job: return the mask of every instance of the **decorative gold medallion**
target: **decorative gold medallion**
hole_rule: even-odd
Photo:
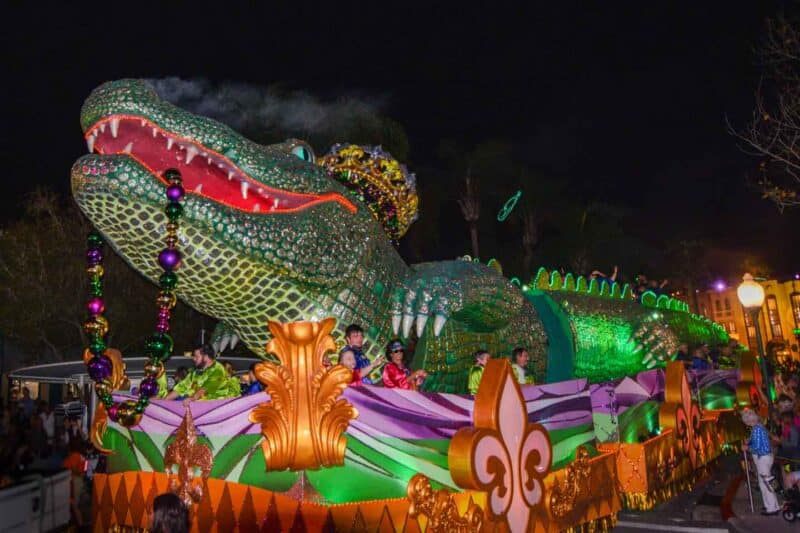
[[[167,448],[164,457],[164,461],[168,476],[170,490],[185,502],[187,506],[200,501],[203,497],[202,480],[208,477],[211,471],[213,460],[212,451],[205,445],[197,443],[197,436],[190,409],[186,408],[184,419],[176,432],[176,438]]]
[[[451,440],[448,456],[449,468],[453,479],[459,487],[487,492],[487,507],[489,520],[507,528],[513,533],[532,531],[532,509],[544,501],[544,478],[550,470],[552,459],[552,449],[548,433],[540,424],[528,423],[526,406],[517,382],[507,359],[492,359],[487,364],[475,400],[473,413],[474,427],[460,429]]]
[[[410,503],[408,514],[409,518],[415,519],[420,515],[426,516],[428,520],[426,531],[433,533],[477,533],[482,530],[484,514],[481,508],[474,503],[470,503],[464,517],[459,516],[458,508],[449,491],[442,489],[434,492],[427,477],[418,473],[411,478],[407,487],[407,496]]]
[[[344,433],[350,422],[358,416],[357,409],[344,399],[337,399],[352,379],[352,372],[339,364],[327,370],[322,363],[324,354],[334,351],[335,344],[330,334],[335,324],[335,319],[329,318],[319,322],[299,322],[284,324],[269,321],[269,328],[273,338],[266,347],[266,351],[279,357],[280,365],[269,362],[258,363],[255,370],[256,376],[266,387],[271,400],[254,408],[249,417],[252,422],[260,424],[264,439],[262,444],[267,470],[294,470],[315,469],[343,464],[346,444]]]
[[[698,404],[694,402],[690,389],[684,366],[681,361],[672,361],[667,363],[664,394],[664,401],[659,409],[659,422],[662,429],[671,429],[675,431],[676,440],[680,443],[683,453],[689,457],[693,468],[696,468],[698,461],[698,452],[702,444],[700,432],[701,411]]]

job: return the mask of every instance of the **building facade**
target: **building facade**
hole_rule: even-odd
[[[765,290],[765,300],[758,318],[764,345],[772,341],[784,342],[796,355],[798,340],[796,335],[800,330],[800,280],[794,279],[786,281],[772,280],[759,281]],[[704,315],[725,328],[729,335],[754,351],[757,351],[756,338],[756,330],[749,314],[745,312],[737,296],[737,285],[728,287],[698,292],[696,313]]]

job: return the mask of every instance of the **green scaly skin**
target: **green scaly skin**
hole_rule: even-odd
[[[429,368],[431,386],[445,382],[441,379],[469,367],[468,353],[459,354],[458,365],[426,365],[427,353],[442,348],[447,339],[501,353],[517,344],[538,345],[545,336],[534,310],[514,285],[490,268],[460,261],[423,265],[414,269],[406,265],[369,211],[322,168],[291,153],[292,144],[260,146],[213,120],[191,114],[162,100],[144,83],[137,80],[122,80],[101,85],[87,98],[81,113],[81,124],[87,139],[101,124],[111,128],[110,118],[117,116],[142,118],[142,124],[192,142],[211,153],[220,154],[257,183],[284,191],[348,197],[356,210],[347,209],[342,201],[326,201],[292,213],[252,213],[231,208],[187,189],[177,247],[183,252],[178,296],[197,310],[221,320],[254,352],[262,356],[268,339],[267,321],[317,320],[329,316],[337,317],[339,338],[348,323],[360,323],[366,331],[368,355],[375,357],[397,329],[430,337],[424,351],[417,350],[413,366]],[[128,264],[156,283],[160,270],[156,262],[165,235],[164,182],[135,158],[122,153],[104,155],[92,154],[81,157],[72,167],[72,192],[79,206]],[[544,357],[538,357],[538,375],[544,371]]]

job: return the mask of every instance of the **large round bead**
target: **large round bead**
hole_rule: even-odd
[[[87,309],[90,315],[96,316],[104,312],[105,308],[104,302],[102,298],[98,297],[94,297],[89,300],[87,304]]]
[[[173,341],[170,335],[163,333],[155,333],[149,337],[145,344],[145,351],[148,356],[159,359],[165,359],[169,357],[173,349]]]
[[[107,357],[101,356],[96,356],[91,359],[87,365],[89,375],[94,381],[99,382],[106,379],[111,375],[113,368],[113,364]]]
[[[149,397],[147,398],[157,395],[159,391],[159,385],[155,379],[151,378],[146,378],[141,381],[139,388],[139,392],[140,396]]]
[[[181,254],[178,250],[171,248],[166,248],[159,253],[158,260],[159,265],[166,271],[171,271],[179,267],[182,259]]]

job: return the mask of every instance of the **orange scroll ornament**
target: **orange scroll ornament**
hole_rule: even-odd
[[[123,360],[121,352],[113,348],[109,348],[104,351],[104,355],[110,359],[112,363],[112,372],[105,385],[109,392],[127,387],[129,382],[125,372],[126,366]],[[107,425],[108,416],[105,408],[103,404],[99,403],[95,411],[92,425],[89,437],[95,448],[102,453],[109,454],[113,451],[103,447],[103,439]],[[84,365],[95,355],[87,349],[83,353]]]
[[[253,409],[249,417],[252,422],[261,424],[261,430],[264,437],[262,444],[267,470],[291,470],[315,469],[343,464],[346,444],[344,433],[350,422],[358,416],[357,409],[344,399],[337,399],[352,379],[352,372],[339,364],[327,370],[322,364],[323,356],[336,348],[333,339],[329,334],[335,325],[335,319],[329,318],[319,322],[297,322],[285,324],[269,321],[269,328],[273,338],[266,347],[266,351],[279,357],[280,365],[269,362],[258,363],[255,372],[257,377],[266,387],[271,399]]]
[[[683,363],[679,361],[667,362],[665,381],[664,401],[659,409],[659,422],[662,429],[671,429],[675,431],[676,440],[680,442],[681,451],[689,457],[693,469],[697,467],[698,459],[698,452],[701,446],[700,424],[701,420],[701,412],[699,406],[693,399]]]
[[[740,366],[740,379],[737,385],[736,392],[737,403],[741,406],[748,406],[758,413],[762,418],[768,416],[768,401],[763,388],[763,377],[761,371],[756,355],[749,351],[742,354]]]
[[[489,520],[514,533],[533,531],[532,509],[544,503],[544,479],[552,465],[552,449],[549,436],[544,426],[529,423],[524,400],[508,360],[492,359],[487,364],[475,399],[473,412],[474,426],[460,429],[451,440],[448,456],[449,470],[457,486],[488,493],[486,508]]]

